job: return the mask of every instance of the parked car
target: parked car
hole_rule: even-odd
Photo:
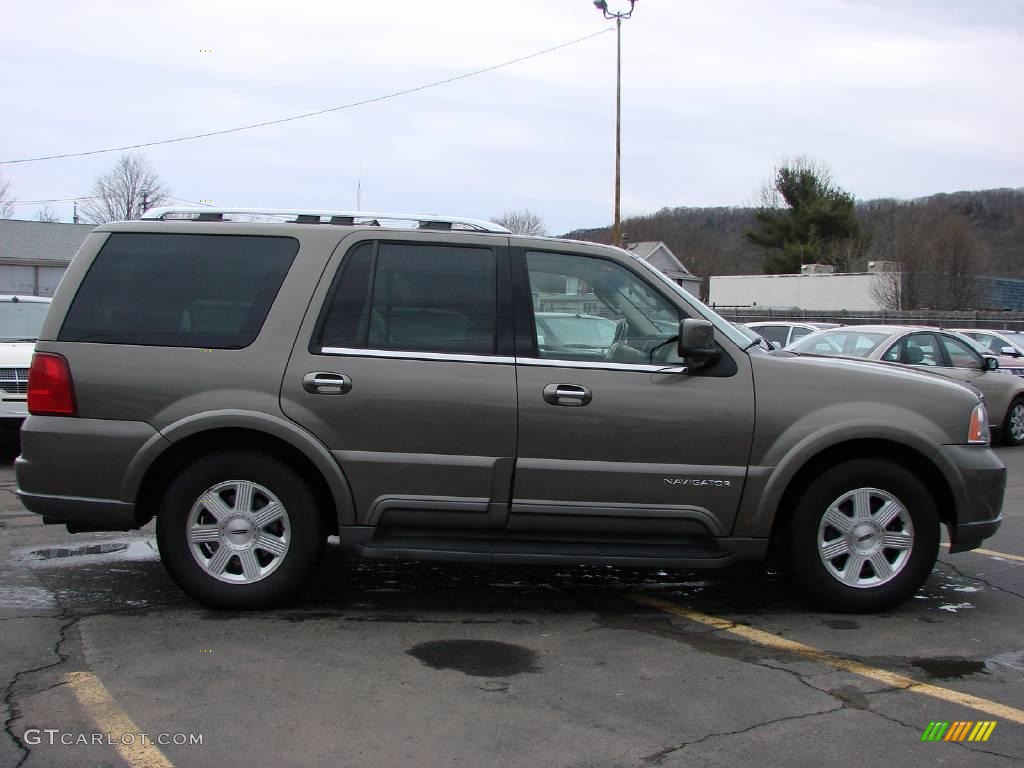
[[[746,325],[738,323],[731,323],[735,328],[767,351],[772,351],[782,348],[777,342],[770,342]]]
[[[51,301],[48,297],[17,295],[0,295],[0,428],[17,429],[28,415],[27,404],[27,389],[29,368],[34,347]]]
[[[745,324],[768,341],[784,347],[816,331],[838,327],[840,324],[830,323],[813,323],[778,321],[766,321]]]
[[[874,611],[892,607],[913,594],[931,572],[945,524],[953,553],[975,548],[1000,527],[1006,469],[989,446],[988,415],[978,392],[944,377],[929,377],[895,366],[769,352],[629,251],[590,243],[518,236],[495,224],[469,219],[366,212],[152,209],[141,220],[101,225],[90,234],[63,277],[41,334],[30,372],[29,409],[16,468],[19,495],[26,507],[73,531],[137,529],[155,517],[160,556],[177,585],[204,604],[237,609],[270,606],[293,595],[312,574],[327,536],[337,536],[345,552],[371,559],[714,568],[779,552],[809,594],[831,611]],[[602,352],[591,347],[546,349],[538,319],[557,285],[566,291],[559,303],[586,302],[618,325],[615,340]],[[231,221],[257,215],[286,221]]]
[[[619,324],[608,318],[594,315],[553,312],[536,312],[535,317],[539,347],[549,350],[588,350],[603,355],[607,353],[615,339]]]
[[[1017,358],[1024,357],[1024,332],[1008,331],[999,331],[984,329],[951,329],[974,340],[987,349],[990,354]]]
[[[995,358],[983,356],[971,341],[953,332],[930,328],[891,326],[846,326],[832,331],[825,331],[806,337],[790,347],[790,351],[798,353],[835,356],[851,356],[926,368],[931,372],[969,383],[983,393],[989,414],[991,428],[1007,445],[1024,445],[1024,379],[998,373],[998,362]]]

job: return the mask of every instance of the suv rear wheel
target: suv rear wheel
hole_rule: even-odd
[[[312,573],[324,541],[315,496],[304,480],[288,466],[265,454],[249,451],[227,451],[202,457],[181,471],[169,484],[157,515],[157,537],[162,560],[175,582],[195,600],[215,608],[265,608],[280,602],[299,589]]]
[[[797,504],[792,521],[790,545],[794,575],[811,597],[825,609],[841,612],[867,612],[888,610],[911,596],[925,582],[935,563],[939,541],[939,520],[934,501],[917,476],[893,462],[875,459],[847,461],[830,469],[811,483]]]

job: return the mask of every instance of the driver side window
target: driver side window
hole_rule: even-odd
[[[674,344],[668,342],[678,334],[680,313],[667,299],[630,271],[609,260],[585,256],[529,251],[526,256],[539,357],[551,359],[643,364],[679,361]]]

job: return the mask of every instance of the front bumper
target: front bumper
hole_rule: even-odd
[[[950,530],[950,553],[970,550],[979,546],[983,540],[995,534],[1002,521],[1001,512],[1005,490],[1007,469],[991,449],[983,446],[957,445],[946,445],[941,448],[938,458],[952,491],[956,507]]]

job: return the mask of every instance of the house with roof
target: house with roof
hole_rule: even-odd
[[[4,219],[0,219],[0,294],[10,294],[52,296],[60,280],[75,254],[95,225]]]
[[[639,258],[657,269],[694,296],[700,298],[701,290],[701,279],[690,272],[673,253],[664,242],[649,241],[629,244],[627,248]]]

